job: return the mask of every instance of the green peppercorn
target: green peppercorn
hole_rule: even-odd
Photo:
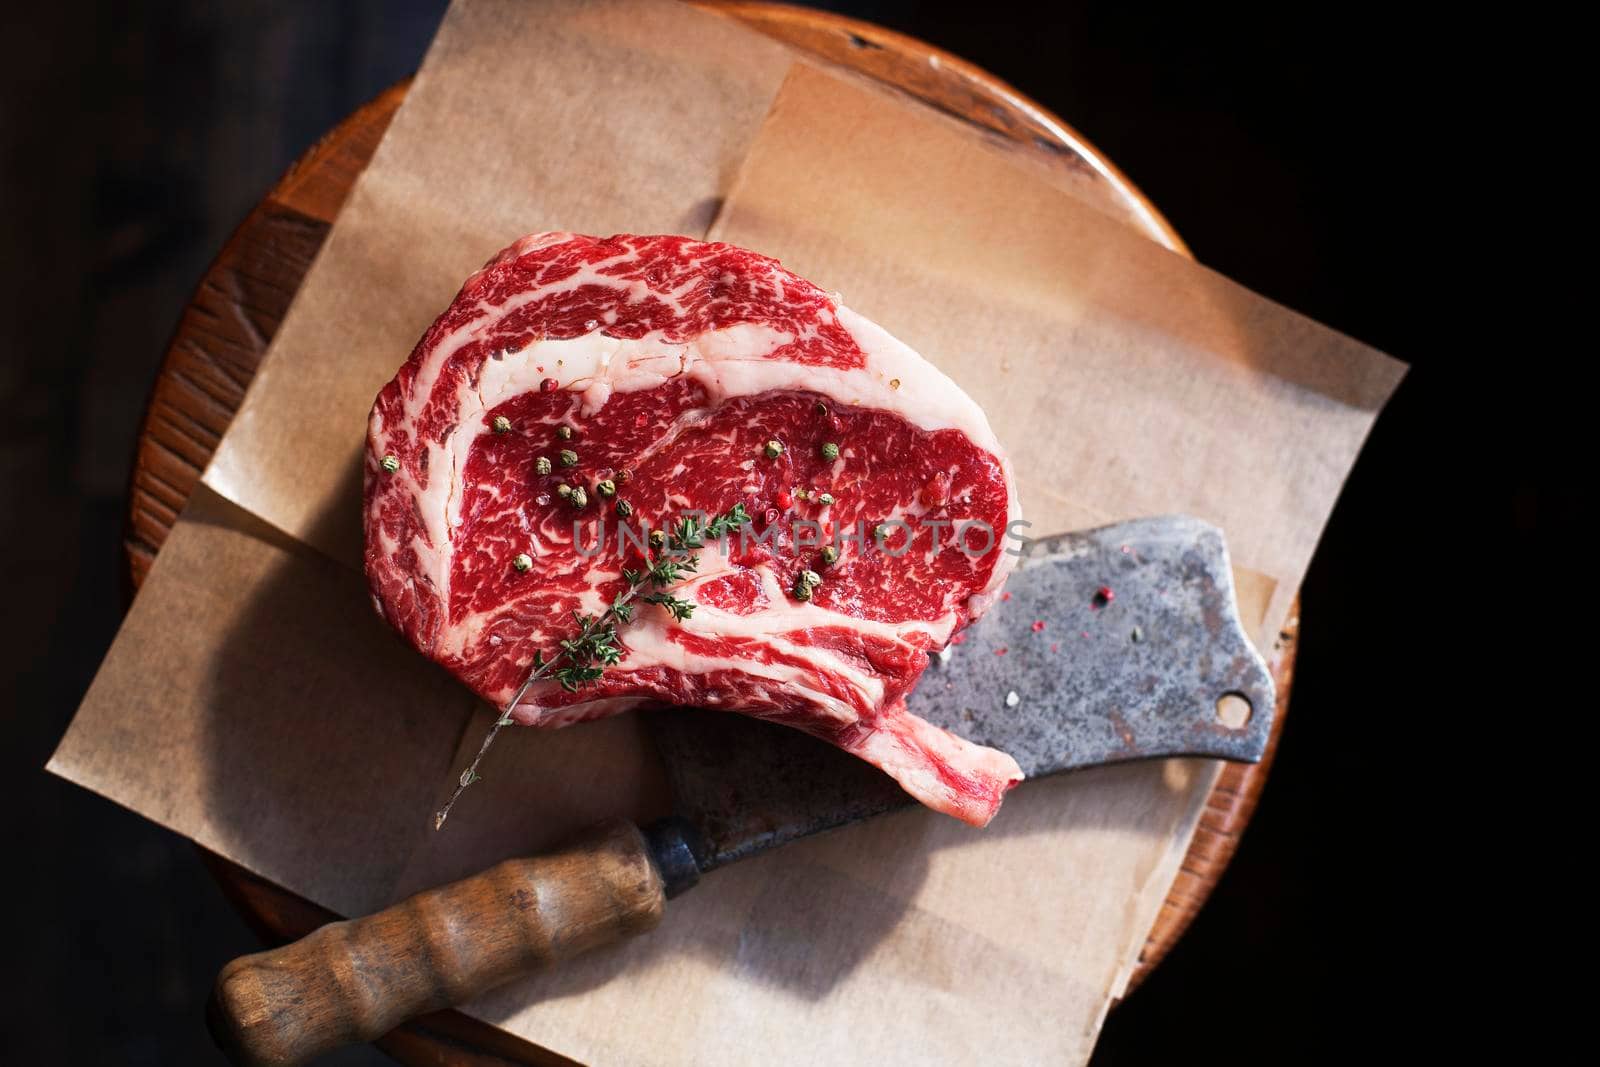
[[[807,570],[801,572],[796,576],[793,589],[793,594],[796,599],[803,601],[807,601],[811,599],[814,589],[822,583],[820,575],[813,571]]]
[[[775,439],[767,441],[763,450],[766,457],[770,459],[778,459],[784,452],[784,445],[779,441]]]
[[[880,546],[884,544],[892,532],[888,524],[878,524],[874,527],[873,534],[873,538]]]
[[[614,482],[609,479],[598,481],[595,487],[598,494],[606,498],[614,497],[616,493],[616,486]]]
[[[838,549],[830,545],[823,547],[820,553],[820,560],[825,565],[832,565],[837,561],[839,554]]]
[[[581,487],[574,487],[568,498],[573,507],[581,509],[586,506],[588,499],[587,492]]]
[[[519,553],[513,559],[512,564],[515,570],[524,573],[531,569],[533,562],[530,556],[525,553]]]
[[[559,454],[559,458],[561,465],[565,468],[570,468],[575,466],[579,463],[579,458],[575,451],[568,449],[562,449]]]
[[[552,469],[552,463],[547,457],[541,456],[536,459],[535,467],[537,474],[542,476],[551,474]]]
[[[557,486],[556,491],[558,496],[568,498],[572,495],[573,489],[570,485],[564,483]]]
[[[837,459],[839,455],[839,447],[837,443],[831,442],[826,442],[821,447],[821,454],[823,459],[831,462]]]
[[[570,440],[574,435],[574,430],[568,425],[562,424],[557,427],[556,434],[560,440]]]
[[[385,472],[392,473],[398,471],[400,467],[400,463],[397,457],[392,454],[387,454],[380,460],[380,466]]]
[[[834,503],[835,499],[831,493],[824,492],[819,494],[816,498],[817,503],[823,506],[828,506]]]
[[[500,434],[508,433],[511,429],[511,421],[505,416],[501,415],[495,417],[492,421],[492,428],[495,433]]]
[[[632,516],[634,510],[632,505],[627,500],[618,500],[615,509],[618,516],[624,520]]]
[[[652,548],[659,549],[665,546],[666,540],[666,535],[664,531],[660,530],[656,530],[651,533],[649,537],[649,543]]]

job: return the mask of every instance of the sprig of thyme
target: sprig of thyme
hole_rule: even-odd
[[[547,676],[557,681],[566,692],[576,692],[602,677],[605,668],[619,663],[622,654],[617,644],[617,625],[630,623],[635,617],[635,600],[662,607],[678,622],[691,618],[696,604],[663,591],[698,569],[698,557],[692,553],[704,547],[706,540],[718,540],[751,521],[742,503],[702,525],[695,517],[685,517],[675,524],[661,551],[646,570],[623,569],[621,573],[627,586],[599,617],[573,613],[578,626],[577,636],[560,642],[560,650],[547,660],[541,650],[536,649],[530,674],[502,710],[446,804],[435,815],[435,830],[441,829],[456,801],[471,784],[482,779],[476,771],[502,728],[513,723],[511,712],[536,682]]]

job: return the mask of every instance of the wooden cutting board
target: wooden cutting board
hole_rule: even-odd
[[[137,588],[242,400],[243,394],[347,194],[372,155],[409,87],[401,83],[356,112],[305,153],[239,227],[207,272],[184,314],[151,394],[133,471],[126,548],[130,579]],[[1115,167],[1061,120],[989,74],[951,55],[909,37],[829,13],[772,4],[704,0],[696,5],[741,21],[817,59],[855,71],[1020,144],[1073,176],[1072,191],[1183,255],[1189,252],[1164,218]],[[1266,759],[1256,766],[1228,765],[1211,794],[1184,862],[1142,951],[1133,986],[1163,957],[1199,910],[1230,860],[1264,785],[1288,703],[1299,605],[1268,657],[1278,685],[1279,709]],[[566,1060],[457,1013],[444,1011],[397,1030],[378,1044],[405,1064],[544,1064]],[[328,912],[209,854],[206,860],[232,902],[266,940],[291,941],[332,918]]]

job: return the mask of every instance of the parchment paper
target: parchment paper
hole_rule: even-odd
[[[1235,564],[1277,580],[1263,641],[1281,624],[1334,500],[1373,418],[1399,380],[1403,365],[1254,294],[1081,206],[935,113],[909,110],[884,92],[799,64],[781,93],[712,236],[761,249],[844,298],[955,377],[985,410],[1016,466],[1026,515],[1042,534],[1064,528],[1085,504],[1112,520],[1170,511],[1194,514],[1224,527]]]
[[[453,4],[410,91],[309,272],[237,417],[204,476],[207,485],[300,540],[359,567],[361,515],[347,503],[359,486],[359,458],[366,417],[374,397],[469,274],[516,237],[538,230],[704,234],[789,67],[790,57],[779,45],[726,19],[660,0],[625,2],[473,0]]]
[[[605,812],[650,817],[668,803],[637,721],[629,716],[552,733],[511,730],[441,835],[427,819],[487,718],[456,685],[392,637],[370,611],[358,572],[356,459],[371,398],[469,271],[512,238],[532,229],[701,232],[717,215],[716,235],[773,253],[917,346],[983,402],[1017,465],[1025,509],[1040,533],[1126,515],[1183,510],[1220,522],[1251,579],[1246,617],[1275,629],[1363,435],[1401,374],[1398,364],[1191,265],[1081,205],[1054,182],[944,118],[792,61],[772,43],[715,18],[664,3],[525,4],[457,0],[412,91],[315,264],[201,490],[163,550],[51,768],[333,909],[352,914],[541,844]],[[608,1063],[1082,1062],[1166,890],[1216,766],[1174,760],[1029,783],[985,832],[918,810],[816,838],[717,873],[674,903],[657,933],[492,995],[468,1010],[570,1057]]]

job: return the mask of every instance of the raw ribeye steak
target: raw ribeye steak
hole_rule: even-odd
[[[699,552],[698,569],[669,590],[695,607],[688,619],[640,602],[635,619],[617,627],[621,659],[575,693],[541,677],[511,712],[517,723],[555,727],[656,703],[734,710],[808,731],[882,768],[925,805],[975,824],[987,823],[1021,772],[1009,755],[970,743],[909,714],[904,699],[934,653],[990,604],[1015,561],[1002,547],[1018,505],[1011,470],[981,409],[947,377],[889,334],[769,258],[733,246],[672,236],[595,238],[553,232],[524,237],[472,276],[373,404],[365,467],[366,569],[379,613],[414,644],[491,702],[504,707],[529,674],[537,651],[550,660],[577,631],[577,615],[600,615],[655,553],[643,531],[667,529],[694,510],[717,517],[742,504],[752,523]],[[989,551],[980,533],[955,534],[972,522],[995,531]]]

